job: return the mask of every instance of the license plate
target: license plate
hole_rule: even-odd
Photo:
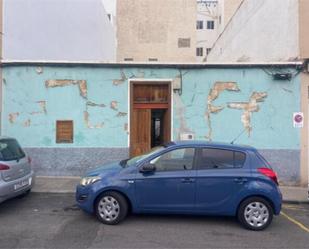
[[[17,190],[22,188],[31,184],[32,179],[30,178],[26,180],[24,180],[14,185],[14,190]]]

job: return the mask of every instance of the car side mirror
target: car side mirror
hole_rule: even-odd
[[[142,173],[147,173],[154,172],[156,169],[155,164],[147,163],[143,165],[142,165],[139,171]]]

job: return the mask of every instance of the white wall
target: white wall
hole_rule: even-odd
[[[84,61],[88,60],[115,61],[116,51],[115,31],[108,19],[101,0],[4,0],[4,11],[3,58],[9,60],[67,60],[72,61],[77,60]]]
[[[299,56],[298,31],[298,0],[245,0],[238,11],[227,26],[216,42],[209,55],[206,60],[212,62],[227,61],[284,61],[293,60]]]
[[[106,13],[111,15],[111,21],[113,25],[116,25],[116,19],[115,21],[116,15],[116,0],[101,0],[103,4],[104,8],[106,12]]]

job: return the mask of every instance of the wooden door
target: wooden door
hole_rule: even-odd
[[[166,110],[163,120],[163,138],[164,142],[170,141],[171,121],[171,86],[169,82],[131,82],[130,93],[130,100],[131,104],[130,111],[131,115],[130,126],[130,155],[131,157],[142,154],[149,151],[151,148],[151,119],[152,121],[151,112],[152,109],[162,109]]]
[[[142,154],[150,150],[151,148],[151,109],[135,109],[134,107],[131,120],[130,149],[130,153],[131,157]]]

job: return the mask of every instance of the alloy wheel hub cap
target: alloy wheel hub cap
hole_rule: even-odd
[[[112,221],[118,218],[120,210],[120,207],[118,202],[114,197],[110,196],[104,196],[100,201],[98,207],[99,214],[101,218],[107,221]]]
[[[267,207],[264,203],[260,202],[254,202],[250,203],[245,207],[244,214],[245,219],[248,224],[253,227],[260,227],[266,224],[269,218],[269,211]]]

